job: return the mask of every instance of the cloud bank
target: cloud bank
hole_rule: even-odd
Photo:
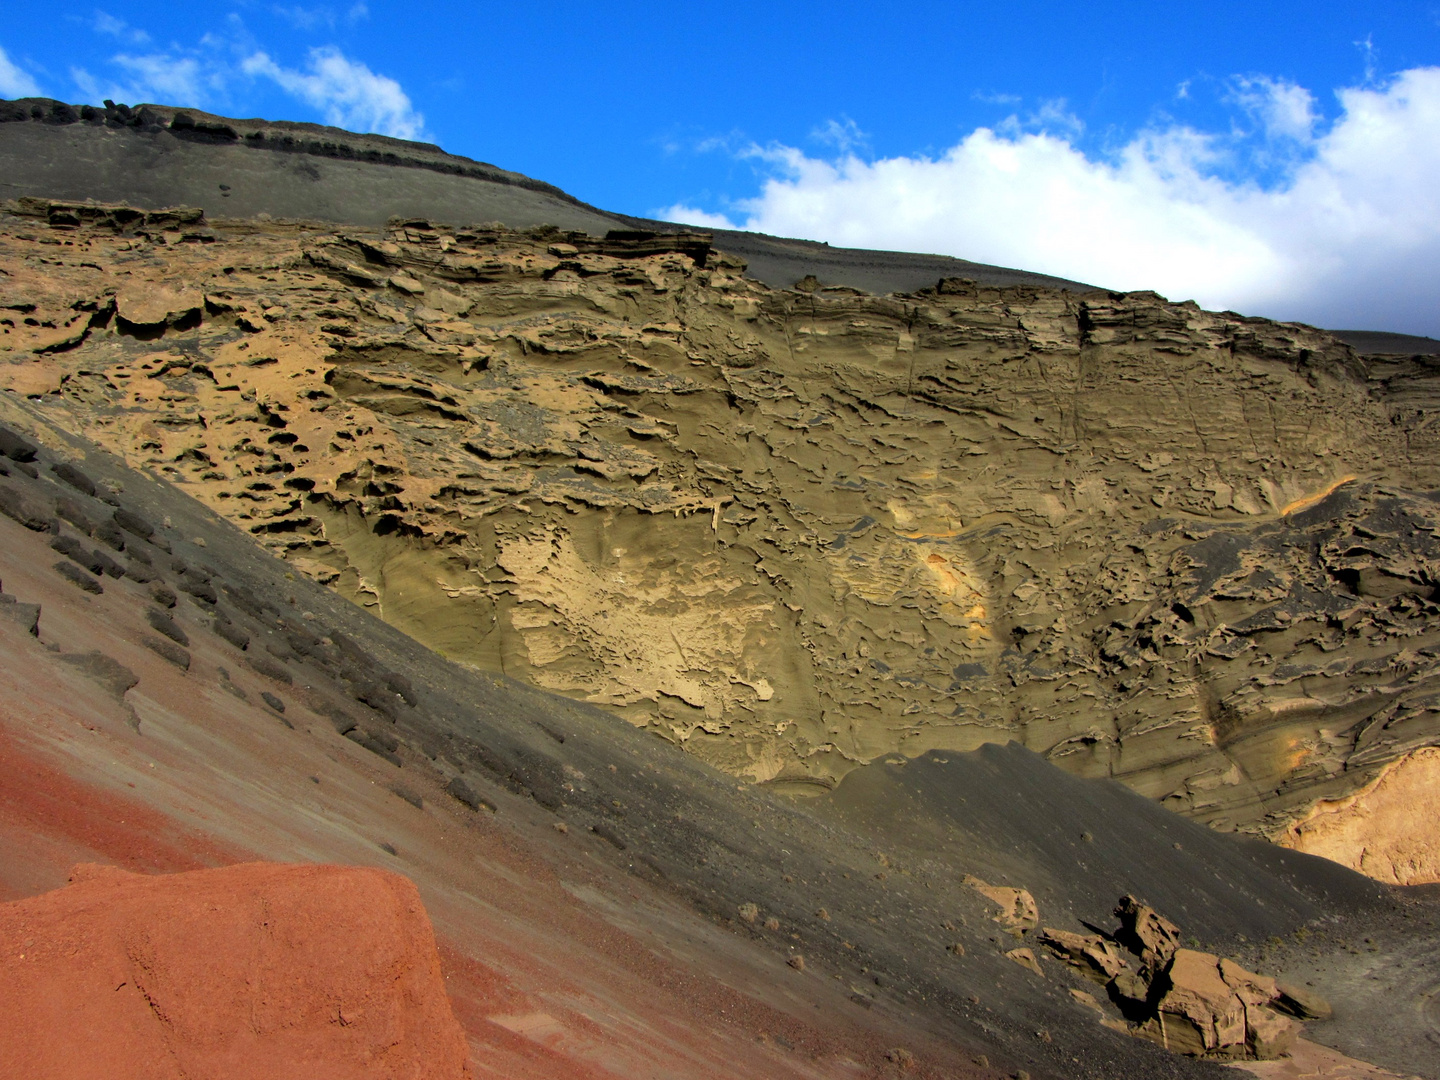
[[[334,45],[311,48],[302,67],[286,67],[261,48],[234,16],[227,36],[206,35],[193,48],[174,44],[163,50],[122,52],[108,57],[100,76],[83,67],[71,67],[69,76],[83,98],[96,102],[109,98],[129,103],[152,102],[225,111],[262,81],[319,112],[326,123],[352,130],[409,139],[426,138],[425,122],[400,83],[349,57]],[[150,43],[149,35],[102,11],[95,14],[92,29],[136,47]],[[286,8],[279,13],[292,22],[333,22],[342,17],[327,8]],[[26,77],[0,53],[0,97],[8,79]],[[368,17],[366,6],[355,3],[342,18],[351,22]]]
[[[373,72],[363,63],[349,59],[333,46],[310,49],[306,71],[283,68],[263,52],[257,52],[243,61],[241,67],[246,74],[271,79],[288,94],[322,111],[327,123],[355,131],[372,132],[403,139],[419,139],[425,135],[424,117],[417,111],[397,80]]]
[[[1385,83],[1337,91],[1338,116],[1325,128],[1311,93],[1295,84],[1259,77],[1233,80],[1229,101],[1249,122],[1246,133],[1211,134],[1176,125],[1146,129],[1111,156],[1090,156],[1077,147],[1073,118],[1035,128],[1018,120],[976,130],[938,157],[863,158],[846,146],[830,160],[779,145],[746,150],[768,174],[757,197],[736,202],[728,217],[677,205],[660,212],[666,219],[829,241],[838,245],[936,252],[987,263],[1020,267],[1118,289],[1151,289],[1176,299],[1338,328],[1361,327],[1440,335],[1440,67],[1406,70]]]

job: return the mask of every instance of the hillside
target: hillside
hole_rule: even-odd
[[[376,863],[412,876],[432,914],[477,1069],[710,1072],[722,1060],[740,1075],[917,1075],[1196,1076],[1212,1069],[1121,1033],[1149,1022],[1113,980],[1087,1005],[1056,937],[1108,928],[1116,898],[1133,893],[1179,924],[1187,946],[1316,984],[1337,1006],[1313,1037],[1388,1068],[1433,1076],[1434,911],[1425,883],[1440,881],[1434,787],[1440,780],[1440,515],[1436,369],[1422,341],[1329,332],[954,260],[692,231],[605,214],[539,182],[412,143],[155,107],[91,109],[22,101],[0,106],[0,349],[3,497],[7,733],[26,781],[8,805],[11,897],[58,885],[70,854],[145,869],[188,869],[251,858]],[[85,806],[119,795],[145,825],[130,835],[41,811],[68,782]],[[1034,922],[1005,916],[1009,888],[1039,904]],[[1401,1019],[1386,1013],[1394,994],[1421,1004]]]

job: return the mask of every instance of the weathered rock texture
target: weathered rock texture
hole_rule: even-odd
[[[1440,749],[1425,746],[1386,766],[1365,788],[1345,798],[1320,803],[1276,838],[1287,846],[1336,861],[1382,881],[1403,885],[1440,882]]]
[[[431,926],[413,884],[396,874],[369,868],[251,864],[153,877],[95,865],[77,866],[69,888],[0,906],[0,936],[7,966],[0,993],[6,1023],[0,1026],[0,1057],[8,1075],[38,1078],[100,1075],[121,1078],[193,1077],[468,1077],[468,1046],[447,1000]]]
[[[1287,1055],[1302,1030],[1298,1019],[1321,1019],[1330,1016],[1329,1006],[1319,997],[1281,984],[1272,978],[1252,972],[1230,959],[1180,946],[1180,928],[1132,896],[1124,896],[1114,911],[1122,925],[1114,934],[1078,934],[1046,928],[1039,938],[1055,957],[1089,979],[1105,985],[1111,1001],[1119,1007],[1129,1023],[1103,1022],[1179,1053],[1219,1058],[1271,1060]],[[1119,946],[1124,946],[1139,963],[1134,972]]]
[[[1440,629],[1435,618],[1440,430],[1428,366],[1367,360],[1327,333],[1128,294],[983,287],[951,278],[918,295],[871,296],[843,288],[779,292],[749,279],[703,235],[581,234],[397,222],[382,233],[298,224],[209,224],[181,210],[156,213],[28,200],[0,221],[0,382],[137,464],[160,471],[293,563],[448,656],[604,705],[738,775],[803,791],[878,757],[1018,740],[1080,775],[1109,775],[1213,825],[1274,833],[1324,799],[1344,798],[1402,756],[1440,741]]]

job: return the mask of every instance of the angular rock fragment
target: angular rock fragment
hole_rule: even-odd
[[[1017,948],[1008,951],[1003,955],[1030,971],[1035,975],[1043,977],[1044,973],[1037,958],[1032,950],[1028,948]]]
[[[459,802],[473,810],[477,811],[483,808],[493,813],[497,812],[495,805],[477,793],[471,785],[461,776],[457,775],[451,779],[444,790]]]
[[[0,485],[0,512],[29,529],[39,532],[49,531],[52,518],[45,506],[37,499],[12,487]]]
[[[86,495],[94,497],[97,493],[97,488],[93,480],[77,467],[67,462],[60,462],[52,466],[52,471],[54,475],[65,483]]]
[[[1159,989],[1154,992],[1157,1016],[1140,1029],[1169,1049],[1196,1056],[1211,1053],[1241,1053],[1246,1040],[1245,1006],[1236,993],[1220,976],[1218,956],[1181,948],[1174,951],[1167,967],[1158,977]]]
[[[1139,973],[1122,968],[1106,983],[1109,996],[1131,1023],[1131,1033],[1186,1055],[1219,1058],[1271,1059],[1284,1055],[1298,1036],[1302,1025],[1281,1013],[1283,993],[1274,979],[1249,971],[1230,959],[1179,946],[1179,928],[1150,907],[1127,894],[1114,909],[1122,924],[1113,936],[1141,960]],[[1046,930],[1041,940],[1087,974],[1096,969],[1086,951],[1103,939]]]
[[[1167,965],[1179,946],[1180,928],[1162,916],[1152,908],[1128,895],[1122,898],[1113,913],[1121,921],[1121,925],[1115,936],[1116,940],[1139,956],[1146,967],[1153,971],[1159,970]]]
[[[122,331],[143,338],[157,336],[169,328],[187,328],[198,324],[202,315],[204,297],[197,291],[176,291],[162,286],[142,289],[122,289],[117,298],[116,317]]]
[[[976,877],[965,875],[964,883],[999,906],[1001,910],[995,920],[1009,927],[1021,930],[1031,930],[1039,925],[1038,908],[1032,895],[1025,889],[1002,886],[993,886]]]
[[[146,610],[146,619],[151,627],[182,646],[188,646],[190,642],[187,634],[169,616],[154,608]]]
[[[1048,947],[1054,955],[1101,984],[1107,983],[1128,968],[1126,960],[1115,943],[1096,934],[1084,935],[1046,928],[1040,934],[1040,943]]]
[[[1143,977],[1135,972],[1125,970],[1116,974],[1106,985],[1107,992],[1110,998],[1129,1020],[1140,1022],[1150,1017],[1152,1013],[1152,1004],[1150,1000],[1150,985]]]
[[[63,577],[85,591],[97,595],[103,593],[104,589],[98,580],[72,562],[62,561],[54,564],[53,569]]]
[[[191,663],[191,656],[189,652],[172,641],[150,635],[143,635],[141,640],[143,644],[182,670],[188,670]]]
[[[36,460],[38,449],[31,443],[7,427],[0,425],[0,453],[16,462],[32,462]]]

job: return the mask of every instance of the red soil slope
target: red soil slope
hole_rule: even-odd
[[[36,1078],[98,1076],[125,1078],[224,1076],[231,1079],[301,1077],[307,1080],[445,1078],[468,1077],[466,1038],[449,1007],[431,926],[414,885],[405,877],[375,868],[249,863],[218,869],[150,877],[90,863],[76,867],[68,888],[0,906],[0,946],[7,972],[0,984],[0,1058],[8,1074]]]

